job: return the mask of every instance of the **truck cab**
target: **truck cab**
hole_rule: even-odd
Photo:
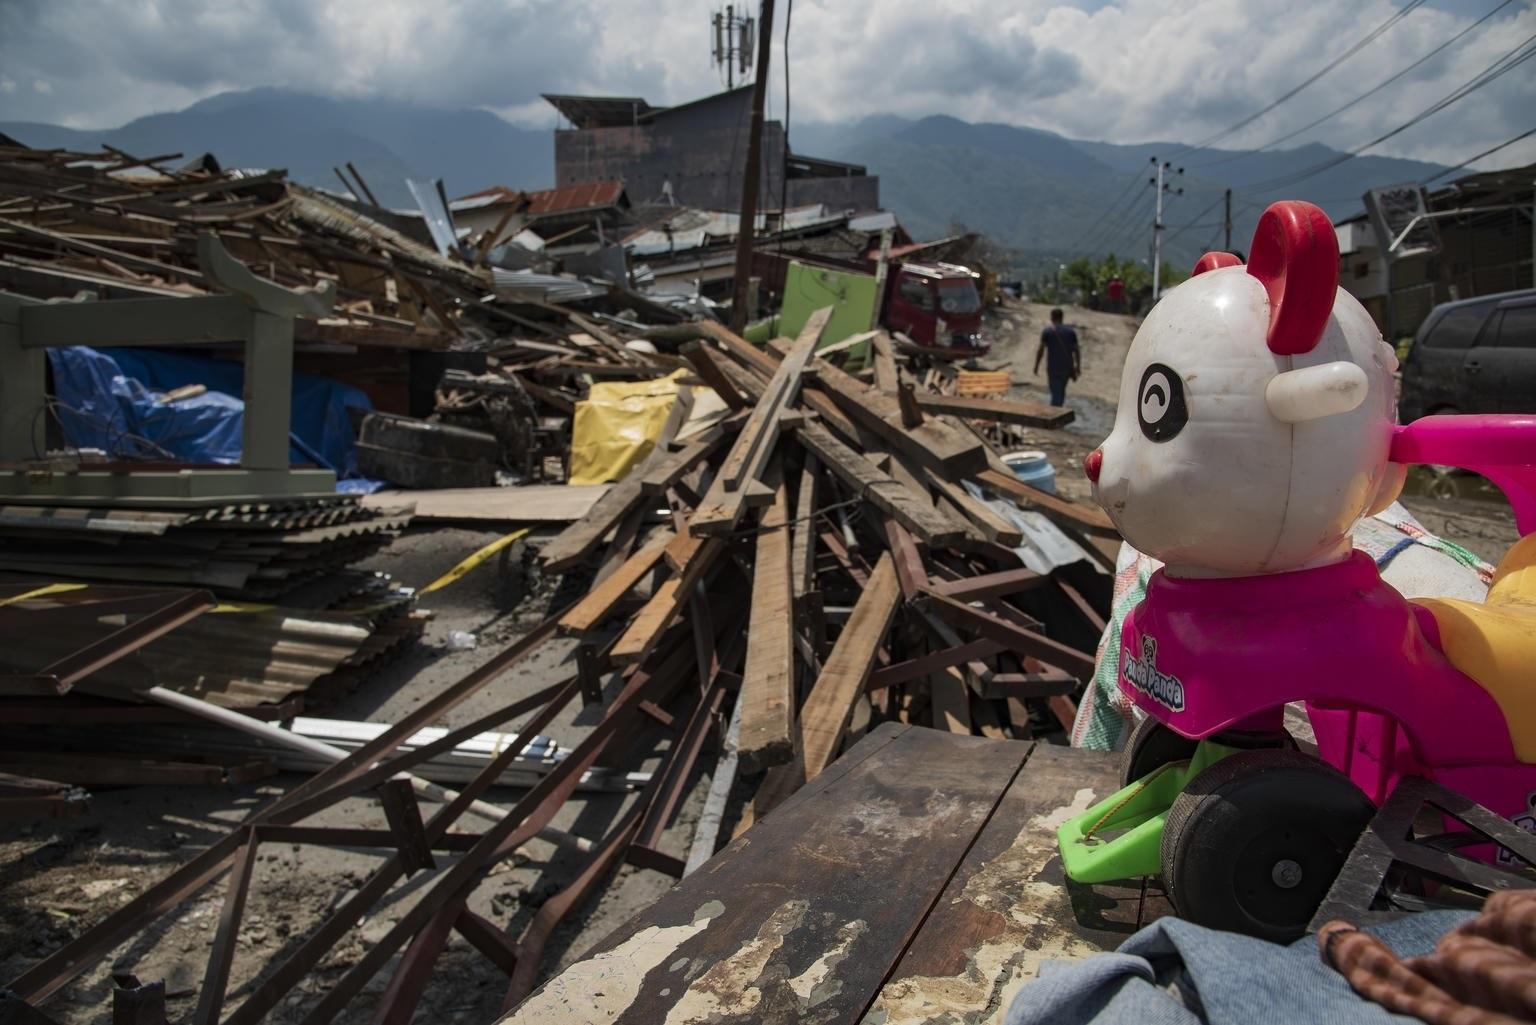
[[[972,356],[984,355],[990,348],[981,335],[983,305],[978,288],[979,275],[967,267],[944,263],[905,263],[893,268],[881,322],[891,331],[900,331],[919,345],[949,354]]]

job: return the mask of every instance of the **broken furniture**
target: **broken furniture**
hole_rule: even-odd
[[[228,294],[114,301],[41,302],[0,292],[0,466],[0,492],[15,501],[105,500],[129,504],[177,499],[192,502],[226,501],[233,498],[326,494],[334,490],[335,474],[328,470],[292,468],[288,462],[295,316],[322,317],[330,310],[336,290],[333,281],[311,288],[289,289],[257,276],[231,256],[212,232],[198,236],[198,262],[206,278]],[[44,348],[64,346],[204,345],[231,340],[244,343],[244,415],[241,464],[238,468],[79,462],[64,466],[42,459],[46,410]]]

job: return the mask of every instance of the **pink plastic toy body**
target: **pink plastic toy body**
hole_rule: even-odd
[[[1186,738],[1204,739],[1228,730],[1279,731],[1287,703],[1305,701],[1322,756],[1379,803],[1403,774],[1425,775],[1508,817],[1536,809],[1536,764],[1520,761],[1504,712],[1488,691],[1444,656],[1435,617],[1383,582],[1372,559],[1350,548],[1352,524],[1394,501],[1410,463],[1448,464],[1480,473],[1505,490],[1522,535],[1536,532],[1536,415],[1432,416],[1397,427],[1392,376],[1398,361],[1356,299],[1337,287],[1339,248],[1323,212],[1303,202],[1272,205],[1256,230],[1247,266],[1228,254],[1206,254],[1190,280],[1168,294],[1144,321],[1127,357],[1116,429],[1083,464],[1097,498],[1130,544],[1167,564],[1152,577],[1144,600],[1125,621],[1120,641],[1119,686],[1139,707]]]
[[[1517,762],[1501,710],[1483,688],[1450,665],[1432,641],[1433,621],[1382,580],[1372,559],[1358,551],[1339,564],[1259,577],[1192,579],[1154,573],[1145,599],[1126,620],[1122,635],[1120,686],[1137,705],[1184,736],[1200,740],[1227,729],[1281,729],[1284,704],[1305,700],[1323,758],[1346,773],[1373,801],[1382,801],[1402,774],[1425,774],[1508,816],[1527,810],[1527,794],[1536,787],[1536,767]]]

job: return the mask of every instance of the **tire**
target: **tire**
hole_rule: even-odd
[[[1163,765],[1171,762],[1187,760],[1193,756],[1199,742],[1184,737],[1150,715],[1136,724],[1122,753],[1121,770],[1121,787],[1127,786],[1141,779]]]
[[[1254,750],[1231,755],[1196,776],[1172,804],[1162,836],[1161,859],[1167,894],[1180,916],[1201,925],[1283,943],[1300,937],[1375,811],[1371,801],[1341,773],[1312,757],[1285,750]]]

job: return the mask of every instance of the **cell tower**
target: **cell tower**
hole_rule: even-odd
[[[716,11],[712,16],[712,64],[725,69],[728,88],[734,88],[734,80],[738,72],[744,79],[754,62],[756,21],[753,17],[737,14],[734,5],[727,5],[723,11]]]

